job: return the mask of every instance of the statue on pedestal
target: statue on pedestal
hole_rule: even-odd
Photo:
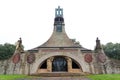
[[[20,37],[19,39],[16,43],[16,50],[20,52],[21,52],[25,51],[23,50],[22,39]]]

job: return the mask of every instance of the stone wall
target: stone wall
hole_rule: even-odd
[[[52,49],[51,50],[49,49],[41,49],[36,53],[32,53],[26,52],[21,54],[20,57],[21,57],[20,61],[16,64],[13,63],[12,58],[7,60],[0,61],[0,74],[33,74],[43,72],[51,72],[51,68],[48,66],[47,65],[47,69],[41,69],[41,70],[39,69],[40,65],[44,62],[42,61],[48,60],[49,63],[49,58],[56,56],[64,56],[74,60],[80,65],[83,72],[87,73],[100,74],[98,66],[101,67],[102,74],[108,73],[112,74],[113,73],[120,73],[120,66],[119,66],[113,62],[109,59],[106,63],[102,64],[100,64],[98,65],[95,60],[95,56],[93,55],[92,54],[93,58],[93,61],[90,63],[85,62],[84,57],[86,53],[82,53],[79,49],[75,50],[77,49],[70,49],[72,50],[66,49],[58,51],[60,50],[58,49],[54,49],[56,50]],[[35,54],[35,61],[33,63],[29,64],[27,61],[27,56],[30,54]],[[77,70],[77,73],[80,69],[79,70],[75,69],[68,68],[69,70],[69,72],[75,73]],[[68,58],[67,60],[69,60]],[[69,65],[71,65],[70,63]]]

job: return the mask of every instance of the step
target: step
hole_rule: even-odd
[[[74,73],[62,72],[53,72],[51,73],[41,73],[31,74],[31,76],[35,76],[48,77],[67,77],[72,76],[70,77],[75,76],[85,76],[87,74],[83,73]]]

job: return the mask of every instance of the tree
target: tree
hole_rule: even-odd
[[[4,60],[10,58],[13,54],[15,50],[15,45],[7,43],[3,44],[5,45],[0,44],[0,60]]]
[[[111,58],[120,60],[120,43],[116,43],[114,44],[111,42],[110,42],[105,45],[103,45],[103,49],[104,49],[106,55]]]

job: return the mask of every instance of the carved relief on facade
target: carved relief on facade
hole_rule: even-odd
[[[14,64],[17,64],[20,60],[20,55],[21,54],[17,53],[13,56],[12,60]]]

